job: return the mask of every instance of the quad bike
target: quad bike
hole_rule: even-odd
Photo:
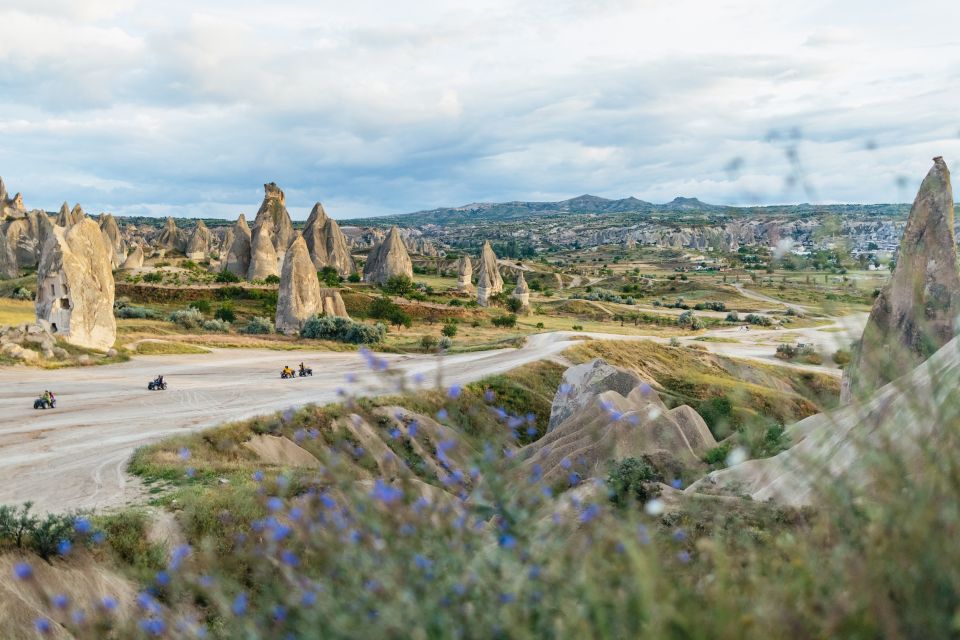
[[[44,398],[39,398],[35,400],[33,406],[35,410],[38,409],[52,409],[56,407],[56,399],[48,401]]]
[[[167,385],[166,381],[153,380],[148,383],[148,390],[167,390]]]
[[[296,376],[295,372],[291,370],[289,371],[285,370],[281,370],[281,377],[282,379],[295,378]]]
[[[312,368],[308,367],[299,370],[298,375],[301,377],[313,376]]]

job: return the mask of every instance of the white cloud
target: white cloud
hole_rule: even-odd
[[[478,200],[573,196],[582,192],[663,200],[682,194],[720,202],[765,202],[808,199],[812,191],[788,185],[785,146],[797,146],[803,161],[803,180],[822,201],[902,199],[898,176],[922,177],[933,154],[960,159],[955,106],[960,100],[960,46],[953,34],[960,9],[952,3],[934,0],[921,13],[906,4],[878,10],[869,2],[727,0],[703,1],[606,0],[587,3],[570,0],[426,0],[410,4],[362,0],[344,3],[285,0],[268,5],[251,0],[153,3],[140,0],[0,0],[0,136],[0,174],[34,206],[55,207],[63,198],[121,211],[222,212],[230,217],[255,208],[260,184],[271,179],[283,184],[295,209],[322,198],[340,216],[403,211]],[[800,131],[799,139],[777,136],[768,133]],[[724,169],[737,158],[738,171]]]

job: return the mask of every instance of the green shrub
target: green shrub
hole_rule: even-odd
[[[331,266],[324,266],[317,274],[319,281],[323,284],[329,287],[336,287],[342,282],[342,278],[339,275],[337,269]]]
[[[225,304],[218,307],[213,316],[219,320],[230,323],[235,322],[236,316],[233,306],[230,304]]]
[[[114,313],[115,317],[123,319],[143,319],[154,318],[158,316],[157,311],[142,306],[132,305],[125,301],[119,301],[114,304]]]
[[[446,323],[445,323],[441,331],[442,335],[449,338],[452,338],[456,336],[458,332],[458,323],[451,321]]]
[[[34,300],[34,293],[22,286],[14,289],[10,297],[16,300]]]
[[[272,274],[267,276],[263,281],[267,284],[276,285],[280,284],[280,278],[277,274]]]
[[[273,323],[268,319],[260,316],[256,316],[249,319],[246,325],[240,329],[241,333],[248,334],[255,334],[260,335],[273,333],[274,329]]]
[[[186,329],[196,329],[201,327],[203,320],[203,315],[197,308],[189,307],[185,309],[174,311],[168,316],[168,320]]]
[[[224,269],[217,273],[215,278],[215,282],[220,283],[233,283],[240,282],[241,280],[240,276],[237,275],[230,271]]]
[[[839,349],[833,354],[832,358],[833,362],[842,368],[847,366],[850,362],[852,357],[851,351],[846,349]]]
[[[204,299],[189,302],[188,307],[196,309],[202,313],[209,313],[211,309],[211,305],[209,301]]]
[[[545,326],[543,322],[537,322],[536,324],[536,328],[541,330],[545,328]]]
[[[517,316],[512,314],[508,314],[510,315],[505,315],[494,317],[491,321],[494,326],[505,328],[511,328],[516,326]]]
[[[577,324],[573,324],[572,326],[572,330],[575,331],[582,331],[583,329],[583,325]]]
[[[688,310],[680,314],[677,319],[677,324],[682,327],[685,327],[691,330],[698,330],[703,328],[703,322],[693,312]]]
[[[411,293],[414,289],[414,284],[411,278],[405,275],[397,275],[391,277],[383,284],[382,288],[384,292],[395,295],[405,296]]]
[[[609,498],[612,503],[618,506],[626,506],[636,502],[643,503],[658,494],[651,484],[660,480],[654,469],[647,461],[632,457],[629,457],[612,463],[606,482],[609,490]]]
[[[43,518],[38,520],[29,532],[31,548],[44,560],[48,560],[57,553],[61,541],[70,540],[73,534],[74,517],[58,514],[48,513]]]
[[[349,283],[357,283],[361,282],[362,279],[360,274],[356,272],[354,272],[349,274],[348,279]]]
[[[523,307],[523,305],[520,299],[512,297],[508,297],[506,301],[506,308],[511,312],[515,314],[521,311]]]
[[[740,321],[739,314],[735,311],[731,311],[726,315],[725,321],[732,322],[736,323]]]
[[[752,325],[765,326],[772,326],[773,322],[769,317],[756,314],[748,314],[745,319],[747,323]]]
[[[164,276],[163,272],[159,271],[154,271],[143,274],[143,281],[149,283],[162,283]]]
[[[420,343],[420,347],[425,350],[432,350],[436,348],[438,344],[438,340],[434,335],[426,334],[421,337]]]
[[[307,320],[300,332],[302,338],[331,340],[355,344],[374,344],[382,342],[386,335],[386,327],[380,323],[372,325],[354,321],[348,318],[324,316],[315,316]]]
[[[714,467],[719,467],[725,465],[727,459],[733,447],[733,443],[728,440],[709,450],[704,457],[704,462]]]
[[[205,331],[218,332],[224,333],[230,331],[231,322],[219,319],[211,319],[203,322],[202,327]]]

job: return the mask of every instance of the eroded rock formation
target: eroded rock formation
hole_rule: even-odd
[[[141,268],[144,262],[144,253],[142,248],[138,243],[130,252],[122,264],[121,268],[125,270],[133,270]]]
[[[318,276],[305,242],[301,236],[297,236],[287,251],[284,259],[278,296],[275,323],[277,330],[289,334],[298,334],[305,321],[321,312],[322,304]]]
[[[55,333],[63,336],[70,343],[89,348],[104,350],[111,349],[116,339],[116,323],[114,317],[114,282],[109,254],[98,225],[88,217],[68,227],[55,227],[45,244],[37,275],[36,313],[38,320],[48,321]]]
[[[497,258],[489,241],[485,241],[481,254],[481,259],[479,267],[480,271],[487,273],[489,284],[489,294],[492,295],[503,291],[504,283],[498,267]],[[480,276],[478,276],[478,284],[480,281]]]
[[[314,206],[307,220],[303,234],[308,250],[317,270],[327,266],[335,268],[340,276],[346,277],[356,269],[354,265],[346,238],[335,221],[327,215],[321,203],[317,202]]]
[[[369,283],[384,284],[392,277],[402,275],[412,278],[413,274],[412,263],[397,226],[393,226],[383,241],[370,252],[364,267],[364,280]]]
[[[295,231],[290,217],[285,205],[285,196],[283,192],[274,182],[264,184],[265,195],[254,221],[254,230],[265,225],[269,230],[275,253],[282,258],[293,241],[295,236]]]
[[[229,238],[229,244],[225,246],[224,268],[238,276],[246,278],[250,269],[252,236],[244,215],[240,214]]]
[[[15,218],[22,217],[26,211],[21,194],[17,193],[13,197],[9,197],[3,180],[0,177],[0,221],[5,217],[11,217]]]
[[[204,260],[209,256],[213,239],[212,233],[202,220],[198,220],[196,225],[186,245],[185,254],[189,259],[196,260]]]
[[[530,308],[530,290],[526,282],[523,272],[521,271],[518,276],[516,286],[512,293],[512,297],[520,302],[522,312],[529,312]]]
[[[941,157],[937,157],[919,189],[904,232],[893,277],[876,299],[862,337],[844,374],[841,395],[843,403],[868,394],[912,370],[953,337],[960,306],[960,273],[957,266],[957,254],[954,227],[954,206],[949,170]]]
[[[110,214],[102,214],[99,220],[99,224],[103,238],[110,252],[111,261],[111,265],[115,268],[122,264],[126,258],[127,248],[126,242],[114,217]]]
[[[466,255],[460,257],[458,264],[458,282],[457,287],[459,291],[468,293],[473,291],[472,274],[472,261],[470,257]]]
[[[280,275],[279,262],[272,236],[270,225],[262,225],[254,228],[252,236],[250,255],[250,264],[247,276],[249,280],[263,280],[272,275]]]
[[[183,251],[185,247],[184,235],[178,228],[175,221],[172,217],[168,217],[163,228],[155,239],[154,244],[156,247],[165,251]]]

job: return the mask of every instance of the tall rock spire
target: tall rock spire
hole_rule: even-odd
[[[845,372],[841,390],[841,402],[866,395],[912,370],[953,337],[960,305],[960,273],[957,266],[957,254],[954,230],[954,205],[949,170],[941,157],[937,157],[918,191],[900,245],[899,254],[892,279],[883,289],[875,301],[862,337]]]

